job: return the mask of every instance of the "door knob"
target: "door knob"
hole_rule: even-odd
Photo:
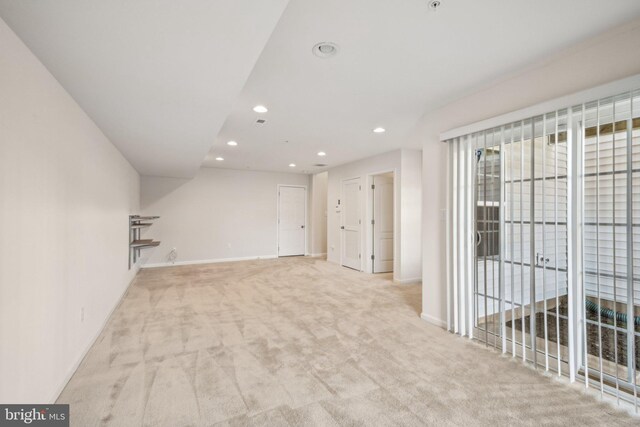
[[[306,226],[302,225],[301,228],[304,229],[305,227]]]
[[[341,229],[345,229],[345,227],[343,226],[341,226]]]

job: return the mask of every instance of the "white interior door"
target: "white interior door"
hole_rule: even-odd
[[[303,187],[281,186],[279,189],[278,216],[278,256],[293,256],[305,254],[306,228],[306,189]]]
[[[373,177],[373,268],[374,273],[393,272],[394,250],[394,187],[393,174],[381,175]]]
[[[342,224],[341,228],[342,236],[342,257],[342,265],[357,270],[361,270],[361,250],[360,252],[361,239],[360,230],[361,226],[360,203],[360,191],[361,193],[360,178],[348,180],[343,181],[342,188]]]

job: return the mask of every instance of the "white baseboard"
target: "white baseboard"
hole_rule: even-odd
[[[108,314],[103,321],[102,325],[92,338],[89,343],[72,366],[55,393],[54,393],[50,402],[52,405],[57,401],[62,392],[85,358],[89,351],[102,333],[111,317],[124,298],[131,285],[135,280],[140,268],[139,266],[135,266],[135,273],[129,283],[125,288]]]
[[[423,312],[421,315],[421,319],[433,325],[446,329],[447,325],[446,322],[441,319],[435,317],[430,315]]]
[[[420,283],[422,282],[422,278],[420,277],[416,278],[402,279],[395,279],[394,277],[394,281],[400,284],[413,284]]]
[[[174,263],[169,262],[161,263],[156,263],[144,264],[141,268],[153,268],[175,266],[189,265],[204,264],[217,263],[232,262],[252,260],[269,259],[274,259],[279,257],[276,255],[262,255],[260,256],[239,257],[229,258],[206,259],[204,260],[178,261]]]
[[[326,257],[327,255],[326,251],[325,253],[318,253],[310,254],[307,256],[314,257]]]

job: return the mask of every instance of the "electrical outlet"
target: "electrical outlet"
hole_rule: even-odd
[[[232,247],[230,242],[229,244],[228,242],[227,247],[230,249]]]
[[[167,258],[168,258],[168,261],[172,263],[175,263],[176,260],[178,255],[177,252],[177,248],[173,247],[175,248],[172,248]]]
[[[85,316],[85,308],[83,307],[81,307],[80,314],[80,318],[81,322],[84,322]]]

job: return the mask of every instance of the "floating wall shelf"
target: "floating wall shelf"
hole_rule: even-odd
[[[153,221],[159,218],[159,216],[150,216],[130,215],[129,218],[129,270],[132,265],[136,263],[140,255],[140,250],[147,248],[156,247],[160,245],[161,241],[155,241],[152,239],[141,239],[140,236],[141,229],[149,227],[153,225]]]
[[[149,227],[154,224],[148,223],[137,223],[139,224],[135,224],[131,225],[131,228],[134,229],[139,229]]]

